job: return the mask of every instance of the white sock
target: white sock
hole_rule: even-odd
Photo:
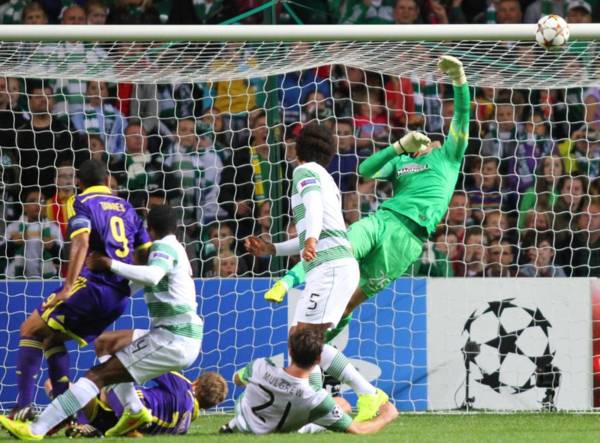
[[[331,345],[326,344],[323,348],[320,365],[324,372],[332,376],[341,382],[349,385],[358,395],[372,395],[376,393],[376,388],[367,381],[354,367],[344,355]]]
[[[145,407],[137,395],[136,390],[132,382],[127,383],[120,383],[115,385],[113,389],[117,397],[125,409],[128,409],[135,414]]]
[[[75,413],[82,408],[99,394],[99,390],[95,383],[87,378],[81,377],[77,382],[73,383],[67,391],[59,396],[51,402],[31,425],[31,431],[35,434],[45,435],[51,429]]]

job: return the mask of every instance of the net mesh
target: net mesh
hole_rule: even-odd
[[[208,42],[197,43],[187,42],[135,42],[89,43],[64,42],[55,44],[28,42],[1,42],[0,47],[0,67],[7,76],[19,76],[59,78],[76,78],[84,80],[126,81],[144,83],[160,83],[190,81],[216,81],[268,76],[326,65],[340,64],[396,76],[418,75],[423,76],[432,74],[440,81],[435,65],[440,55],[449,54],[461,58],[472,85],[491,87],[549,88],[560,87],[593,86],[600,70],[599,52],[596,42],[573,41],[556,51],[547,51],[533,42],[464,41],[454,42],[395,42],[322,41],[318,42],[258,42],[236,43]]]
[[[287,305],[273,307],[261,299],[271,282],[256,277],[273,277],[297,262],[297,257],[278,264],[248,256],[241,242],[250,233],[280,240],[296,236],[289,214],[290,177],[295,164],[294,140],[303,124],[316,120],[327,124],[335,134],[339,152],[329,168],[342,191],[344,218],[349,225],[375,211],[393,193],[389,184],[357,177],[357,163],[411,129],[422,130],[440,143],[446,137],[453,109],[452,90],[436,70],[437,57],[448,53],[462,58],[473,91],[469,146],[448,215],[408,273],[415,276],[598,276],[600,268],[597,257],[600,157],[600,92],[597,79],[600,66],[596,42],[573,42],[560,52],[547,52],[530,43],[468,42],[170,43],[53,44],[1,42],[0,51],[0,145],[2,149],[2,274],[9,280],[2,285],[1,383],[3,408],[10,408],[16,396],[15,367],[19,325],[66,273],[66,199],[75,192],[74,169],[90,156],[106,163],[112,175],[111,189],[131,201],[143,217],[153,204],[167,202],[180,211],[180,239],[184,242],[196,277],[213,277],[197,289],[206,323],[204,353],[199,367],[220,372],[227,378],[254,357],[274,355],[282,361],[286,353]],[[371,376],[388,367],[377,382],[400,394],[395,401],[405,410],[427,409],[425,317],[425,293],[417,279],[392,286],[395,304],[379,306],[377,299],[368,302],[339,344]],[[116,327],[146,327],[144,304],[133,306]],[[72,357],[72,378],[82,375],[94,360],[93,350],[84,350]],[[380,341],[378,327],[388,323],[403,324]],[[47,373],[40,375],[37,403],[47,402],[40,388]],[[238,391],[233,389],[223,407],[231,408]]]

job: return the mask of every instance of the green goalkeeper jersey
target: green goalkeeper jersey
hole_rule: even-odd
[[[468,141],[468,132],[470,108],[470,97],[468,85],[454,86],[454,113],[446,141],[440,149],[436,149],[427,155],[416,158],[406,155],[398,155],[391,145],[366,159],[359,167],[360,175],[380,180],[387,180],[393,182],[394,196],[383,203],[380,208],[404,215],[425,228],[429,234],[433,233],[446,212],[455,187]]]

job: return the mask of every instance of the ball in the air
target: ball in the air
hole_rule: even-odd
[[[540,19],[537,24],[536,39],[537,43],[546,49],[556,49],[565,45],[569,39],[569,30],[567,22],[561,17],[557,15],[547,15]]]

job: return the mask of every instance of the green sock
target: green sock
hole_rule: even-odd
[[[352,318],[352,314],[341,318],[338,324],[333,328],[327,331],[325,335],[325,342],[330,343],[334,338],[340,334],[343,330],[350,322]]]

